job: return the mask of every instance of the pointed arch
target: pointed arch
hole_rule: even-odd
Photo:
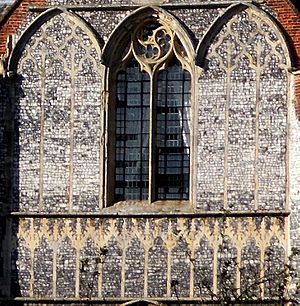
[[[102,59],[102,63],[110,68],[115,58],[110,55],[118,53],[118,51],[123,50],[125,46],[129,39],[130,38],[126,39],[131,31],[137,27],[140,24],[155,19],[161,23],[166,25],[174,30],[180,39],[190,61],[193,61],[195,56],[195,44],[190,36],[178,19],[168,12],[161,8],[152,6],[149,6],[140,8],[135,11],[130,15],[124,19],[122,23],[117,26],[110,36],[106,45],[103,50]]]
[[[32,22],[21,36],[15,46],[9,59],[8,64],[8,71],[16,72],[17,68],[18,62],[26,45],[30,39],[38,30],[42,25],[54,17],[63,13],[67,15],[69,19],[79,26],[88,36],[92,42],[100,58],[102,52],[101,47],[101,43],[99,38],[94,30],[90,26],[86,21],[76,14],[63,8],[57,7],[49,9],[40,15]]]
[[[226,23],[234,16],[240,12],[250,8],[258,15],[273,29],[285,48],[285,53],[287,56],[287,66],[292,67],[293,63],[293,59],[291,55],[290,47],[288,41],[284,35],[280,25],[279,25],[277,20],[276,20],[271,16],[254,5],[249,3],[237,3],[239,4],[234,4],[227,8],[224,13],[217,18],[214,22],[208,29],[196,48],[196,65],[203,67],[205,63],[205,58],[209,48],[211,44],[215,37]]]

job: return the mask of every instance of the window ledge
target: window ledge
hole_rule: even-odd
[[[182,200],[162,200],[151,203],[151,204],[147,201],[124,201],[118,202],[109,207],[103,209],[103,213],[134,214],[134,215],[139,214],[147,214],[151,213],[160,214],[160,213],[165,214],[183,214],[190,213],[190,214],[194,213],[193,207],[190,201]]]
[[[113,206],[94,212],[61,212],[39,211],[27,211],[11,212],[6,215],[6,217],[15,218],[173,218],[177,217],[188,218],[208,218],[231,217],[288,217],[292,213],[288,210],[273,210],[265,211],[261,210],[237,211],[222,210],[216,211],[212,211],[196,210],[189,201],[159,201],[149,204],[148,201],[127,201],[115,203]]]

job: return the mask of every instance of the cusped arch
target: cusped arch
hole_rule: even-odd
[[[256,6],[250,3],[237,3],[239,4],[234,4],[227,8],[222,15],[219,16],[208,29],[199,43],[196,49],[196,56],[195,61],[197,66],[203,67],[205,63],[205,59],[209,48],[211,44],[224,25],[233,17],[239,13],[247,9],[250,9],[254,11],[256,15],[260,16],[262,20],[270,26],[270,28],[274,30],[277,36],[283,45],[284,51],[287,56],[287,67],[292,67],[293,63],[293,59],[291,55],[291,49],[288,41],[284,34],[282,29],[280,25],[277,20]]]
[[[72,21],[82,29],[87,34],[100,58],[102,53],[101,46],[102,45],[99,38],[98,38],[96,33],[90,26],[86,21],[76,14],[63,8],[57,7],[49,9],[40,15],[32,22],[21,36],[15,46],[10,56],[8,63],[8,71],[13,71],[14,73],[17,69],[18,62],[26,45],[30,39],[39,29],[42,25],[56,16],[63,13]]]
[[[146,6],[138,9],[124,19],[115,29],[111,34],[109,38],[107,43],[103,49],[102,58],[102,63],[107,66],[111,67],[115,59],[110,55],[118,53],[119,50],[124,50],[129,39],[126,39],[134,29],[142,23],[146,23],[149,21],[156,20],[164,25],[166,25],[176,32],[185,50],[190,61],[193,61],[195,57],[195,44],[189,34],[184,28],[184,27],[177,18],[168,12],[161,8],[152,6]]]

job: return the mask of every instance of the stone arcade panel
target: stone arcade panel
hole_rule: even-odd
[[[19,225],[18,237],[20,242],[13,251],[17,259],[17,274],[13,281],[21,284],[21,296],[27,297],[33,294],[41,297],[102,298],[109,300],[113,298],[135,298],[142,297],[165,298],[196,298],[203,297],[210,298],[224,285],[219,278],[224,265],[230,264],[231,287],[237,288],[245,276],[238,267],[245,265],[252,255],[259,260],[252,263],[260,265],[259,272],[264,262],[270,275],[274,275],[275,270],[283,263],[284,257],[286,220],[279,217],[268,217],[257,219],[253,217],[203,218],[157,218],[79,219],[37,219],[22,219]],[[272,254],[276,255],[277,261],[274,267],[270,261]]]

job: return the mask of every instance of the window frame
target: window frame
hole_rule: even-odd
[[[115,157],[116,135],[116,117],[117,81],[118,73],[125,70],[127,62],[133,58],[126,58],[122,60],[119,52],[126,48],[124,41],[129,41],[132,45],[132,35],[128,34],[126,38],[122,41],[123,45],[115,49],[119,51],[118,60],[112,61],[113,64],[109,67],[106,76],[107,100],[105,112],[106,124],[104,137],[106,146],[104,154],[104,207],[110,207],[116,204],[129,203],[136,204],[161,204],[166,205],[171,203],[179,206],[187,205],[189,206],[194,203],[195,197],[193,190],[195,190],[195,180],[192,180],[196,173],[195,166],[196,148],[195,129],[196,123],[194,119],[197,112],[195,108],[195,98],[196,72],[194,58],[190,56],[191,52],[184,47],[183,47],[187,58],[183,61],[177,57],[175,52],[173,51],[171,56],[158,63],[155,69],[151,72],[144,67],[140,68],[149,73],[150,80],[150,114],[149,137],[149,195],[147,200],[129,200],[117,201],[115,198],[115,170],[116,164]],[[172,200],[157,200],[155,182],[156,173],[155,154],[156,145],[155,141],[156,117],[155,104],[156,106],[157,83],[158,73],[162,71],[167,63],[174,59],[181,63],[182,71],[188,71],[190,75],[190,106],[189,113],[190,117],[189,172],[189,198],[185,200],[176,199]],[[165,27],[169,28],[174,33],[174,37],[180,41],[180,37],[177,31],[169,26],[166,22],[158,18],[151,17],[144,22],[144,24],[151,22],[159,23]],[[134,26],[140,28],[140,24]]]

